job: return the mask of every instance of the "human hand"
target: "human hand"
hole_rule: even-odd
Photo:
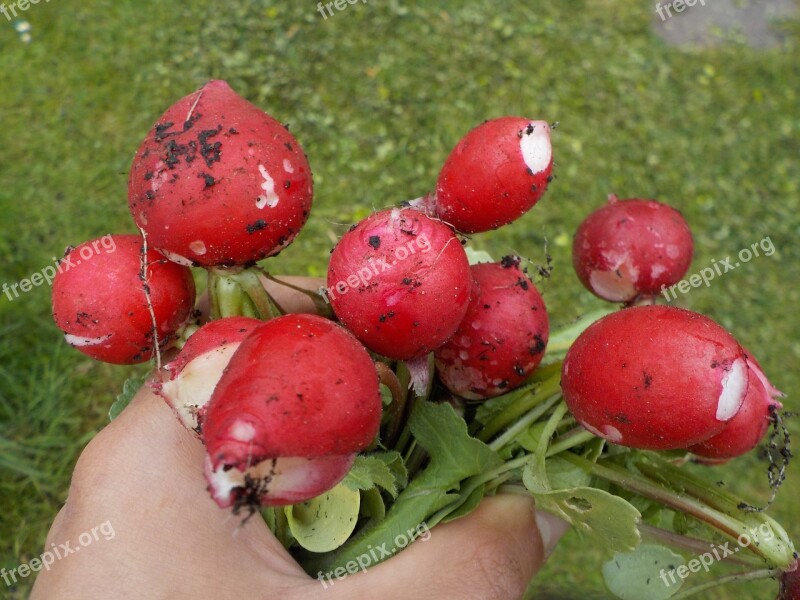
[[[39,573],[31,599],[186,598],[214,600],[279,597],[286,600],[317,598],[430,598],[518,599],[567,526],[550,515],[535,512],[531,498],[505,494],[485,499],[472,515],[434,528],[428,541],[415,543],[387,561],[341,580],[333,578],[324,585],[306,574],[258,517],[245,522],[216,506],[207,493],[202,468],[205,453],[199,441],[181,425],[163,400],[144,387],[123,413],[95,437],[82,454],[75,469],[67,501],[49,532],[46,550],[71,541],[73,551]],[[268,285],[285,307],[310,311],[314,308],[300,294]],[[76,539],[102,524],[114,533],[79,546]]]

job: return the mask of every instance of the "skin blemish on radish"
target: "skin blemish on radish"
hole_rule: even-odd
[[[657,278],[668,270],[665,266],[659,264],[655,264],[651,267],[651,271],[650,275],[653,280]]]
[[[109,339],[111,335],[102,336],[93,338],[79,336],[71,334],[64,334],[65,340],[68,344],[74,347],[85,347],[98,345]]]
[[[175,253],[167,251],[163,249],[159,249],[169,260],[178,264],[186,266],[193,266],[193,262],[187,258]]]
[[[595,270],[590,273],[589,278],[591,287],[604,297],[618,301],[624,301],[636,295],[635,287],[630,279],[621,276],[621,271],[607,271]]]
[[[275,183],[263,165],[259,164],[259,170],[265,181],[260,186],[265,193],[259,196],[256,202],[256,207],[262,209],[265,207],[273,208],[279,204],[279,198],[275,191]]]
[[[619,443],[622,441],[623,437],[620,431],[615,427],[611,425],[604,425],[603,427],[604,437],[609,440],[615,443]]]
[[[531,122],[526,130],[523,130],[520,140],[520,148],[523,159],[528,169],[534,174],[544,171],[551,162],[552,154],[552,149],[549,137],[549,126],[543,122]]]
[[[237,420],[231,428],[230,433],[231,438],[241,442],[249,442],[253,440],[255,436],[255,429],[252,424],[239,420]]]
[[[200,240],[197,240],[190,243],[189,247],[196,255],[201,256],[205,254],[207,250],[204,242]]]
[[[722,393],[720,394],[716,413],[716,419],[720,421],[728,421],[734,417],[739,410],[743,402],[747,387],[748,381],[747,363],[744,359],[738,358],[733,363],[730,369],[725,375],[722,380]]]
[[[283,162],[283,167],[286,172],[290,174],[294,172],[294,169],[291,163],[288,159],[284,159]]]

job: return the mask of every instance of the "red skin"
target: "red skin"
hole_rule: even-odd
[[[743,455],[756,447],[767,432],[771,422],[771,411],[783,406],[774,399],[784,395],[768,383],[757,360],[747,351],[747,360],[750,371],[746,396],[738,413],[731,419],[720,433],[699,444],[691,446],[687,449],[699,457],[714,459],[729,459]]]
[[[553,161],[549,135],[550,127],[545,121],[534,121],[520,117],[504,117],[484,122],[467,133],[452,150],[441,171],[437,181],[435,203],[437,215],[460,232],[473,233],[488,231],[512,222],[528,211],[543,195],[551,178]],[[541,142],[541,151],[537,160],[526,162],[521,145],[534,140]]]
[[[327,296],[337,317],[370,350],[394,359],[409,360],[420,357],[441,345],[452,336],[467,311],[471,279],[468,260],[460,242],[448,226],[413,209],[388,209],[374,214],[361,222],[342,237],[331,255],[327,280]]]
[[[298,142],[283,125],[238,95],[223,81],[210,81],[199,90],[181,99],[167,110],[148,134],[134,159],[129,176],[129,208],[136,223],[147,232],[150,243],[176,260],[204,266],[246,264],[276,254],[293,240],[307,219],[312,203],[312,176],[308,162]]]
[[[654,296],[661,292],[662,288],[675,284],[685,275],[693,256],[693,239],[688,225],[679,212],[672,207],[654,200],[640,199],[619,200],[612,194],[609,198],[609,203],[591,213],[580,225],[573,239],[573,265],[580,280],[587,289],[600,298],[614,302],[629,302],[640,296]]]
[[[790,568],[791,569],[782,573],[780,579],[780,590],[776,600],[800,600],[800,567],[797,559]]]
[[[276,318],[257,327],[240,345],[218,383],[207,408],[202,433],[214,470],[223,464],[243,469],[264,459],[280,457],[321,457],[354,453],[365,449],[377,435],[382,408],[377,371],[368,353],[355,338],[340,326],[319,316],[294,314]],[[251,428],[254,433],[252,439],[243,441],[236,431]]]
[[[565,400],[576,419],[590,431],[620,445],[651,450],[680,449],[704,441],[720,432],[741,407],[749,378],[744,350],[728,332],[705,316],[675,307],[650,305],[628,308],[604,317],[590,326],[575,342],[566,355],[562,371],[562,388]],[[728,387],[724,402],[720,401],[726,376]]]
[[[114,364],[133,364],[148,361],[153,354],[152,321],[140,275],[140,258],[142,239],[137,235],[113,235],[84,243],[68,252],[61,264],[62,270],[55,277],[52,290],[53,315],[57,326],[68,336],[87,339],[85,343],[70,337],[66,341],[83,353],[97,360]],[[149,249],[146,258],[149,265],[147,280],[162,350],[191,313],[195,299],[195,286],[190,269],[170,262],[159,252]],[[112,240],[114,249],[109,251],[99,244],[100,240]]]
[[[502,263],[488,263],[473,265],[471,269],[474,282],[472,295],[467,313],[452,338],[435,351],[436,367],[442,382],[453,394],[470,399],[485,399],[502,394],[521,385],[542,360],[549,335],[549,320],[544,303],[536,287],[518,267],[518,262],[509,258]]]
[[[240,343],[256,327],[262,324],[262,320],[241,316],[235,316],[214,320],[207,323],[190,336],[178,355],[164,367],[173,379],[179,375],[189,362],[221,346]]]

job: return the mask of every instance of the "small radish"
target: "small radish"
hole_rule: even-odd
[[[520,385],[542,360],[549,336],[549,320],[544,303],[536,287],[519,268],[519,257],[505,257],[501,263],[487,263],[472,265],[471,270],[474,282],[468,311],[452,338],[434,352],[437,371],[444,385],[454,394],[469,399],[484,399],[504,393]]]
[[[149,249],[145,257],[147,265],[146,282],[153,314],[148,306],[142,274],[141,263],[143,243],[139,235],[111,235],[84,243],[66,252],[53,283],[52,300],[54,321],[63,332],[68,343],[90,357],[113,364],[134,364],[149,360],[153,353],[153,316],[158,327],[157,333],[159,346],[164,349],[192,311],[195,298],[195,286],[190,269],[168,261],[160,252]],[[101,239],[105,248],[107,239],[112,242],[113,249],[98,253]]]
[[[343,236],[333,251],[329,265],[326,294],[337,317],[368,349],[390,358],[405,360],[415,359],[437,348],[452,336],[467,311],[471,281],[468,259],[460,242],[449,227],[440,221],[428,217],[418,210],[393,208],[381,211],[362,221]]]
[[[742,405],[749,382],[749,370],[745,351],[725,329],[703,315],[674,307],[650,305],[627,308],[607,316],[594,323],[579,336],[566,355],[562,370],[562,388],[565,400],[575,418],[592,433],[623,446],[656,450],[678,449],[702,442],[721,432],[736,415]]]
[[[642,297],[655,296],[665,287],[675,284],[684,276],[691,262],[693,251],[693,240],[688,224],[676,209],[654,200],[640,199],[619,200],[612,193],[607,204],[591,213],[580,225],[573,239],[573,265],[580,280],[587,289],[600,298],[613,302],[630,302]]]
[[[256,327],[239,346],[215,388],[202,423],[202,437],[207,449],[206,474],[213,497],[221,507],[252,508],[259,504],[271,506],[301,502],[321,494],[342,479],[352,464],[355,454],[369,446],[378,434],[382,406],[377,371],[368,353],[352,335],[340,326],[319,316],[298,314],[279,317]]]
[[[199,432],[205,408],[222,373],[239,345],[251,331],[261,324],[261,320],[245,317],[229,317],[209,322],[192,334],[178,355],[169,363],[163,367],[166,373],[166,380],[154,384],[157,393],[162,396],[173,409],[181,422],[188,428]]]
[[[541,198],[550,183],[553,164],[549,125],[544,121],[533,121],[519,117],[503,117],[487,121],[468,132],[452,150],[439,175],[435,193],[435,209],[436,215],[462,233],[476,233],[491,230],[512,222],[524,214]]]
[[[783,406],[776,399],[784,395],[768,381],[759,364],[751,354],[746,351],[746,358],[749,370],[748,387],[743,403],[736,416],[731,419],[720,433],[698,444],[689,447],[688,450],[700,457],[712,459],[728,459],[740,456],[755,448],[764,436],[773,420],[773,412]]]
[[[149,241],[176,262],[206,266],[247,264],[276,254],[293,240],[307,219],[312,204],[312,177],[309,165],[300,145],[283,125],[238,95],[223,81],[210,81],[199,90],[179,100],[164,113],[142,144],[131,166],[128,186],[130,211],[136,223],[147,232]]]

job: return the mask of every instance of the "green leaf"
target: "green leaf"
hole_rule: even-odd
[[[543,480],[534,461],[530,461],[523,470],[523,483],[534,496],[537,507],[552,513],[569,523],[579,532],[593,536],[604,546],[615,551],[631,551],[639,545],[641,538],[638,526],[641,516],[638,510],[625,500],[608,492],[594,488],[581,486],[557,490],[548,489],[547,481]]]
[[[520,390],[514,390],[516,391],[493,398],[481,403],[477,409],[474,419],[480,423],[485,425],[502,412],[509,406],[517,401],[519,395],[517,392]]]
[[[392,455],[388,457],[379,458],[379,455],[358,455],[353,465],[343,482],[346,486],[353,490],[370,490],[377,486],[383,488],[394,498],[396,497],[400,486],[405,485],[407,474],[402,463],[402,458],[398,452],[392,451],[380,455]],[[402,471],[396,465],[399,460]]]
[[[459,507],[443,518],[440,522],[444,523],[458,519],[467,515],[473,511],[480,503],[483,498],[485,490],[485,485],[480,485],[474,489]]]
[[[362,556],[372,548],[386,548],[391,555],[401,548],[396,541],[426,525],[426,519],[458,498],[457,491],[462,480],[497,468],[504,463],[487,445],[469,435],[464,420],[456,414],[452,406],[448,404],[436,404],[426,401],[418,403],[409,419],[409,425],[416,440],[430,455],[429,465],[412,480],[399,496],[388,512],[384,520],[367,527],[354,537],[337,552],[303,564],[307,571],[315,574],[319,571],[328,572]]]
[[[470,265],[479,264],[477,263],[495,262],[489,253],[485,251],[481,250],[476,250],[468,246],[464,248]]]
[[[588,487],[591,482],[591,476],[586,471],[575,465],[557,456],[549,458],[546,462],[546,470],[551,486],[555,489],[565,489],[581,487]]]
[[[670,572],[685,563],[684,558],[666,547],[652,544],[641,544],[634,552],[618,553],[602,567],[603,578],[609,591],[622,600],[640,600],[644,598],[651,600],[666,600],[675,594],[683,584],[683,579]]]
[[[134,376],[127,379],[123,385],[123,389],[109,409],[109,420],[112,421],[126,408],[132,399],[145,382],[147,378],[146,374],[142,375]]]
[[[355,528],[358,518],[360,506],[360,492],[340,483],[329,491],[308,501],[284,508],[290,531],[300,546],[312,552],[328,552],[334,550],[346,542]]]
[[[429,466],[411,483],[430,488],[454,489],[461,480],[500,466],[503,462],[487,445],[469,435],[464,420],[456,414],[452,406],[446,403],[440,404],[425,402],[419,404],[409,419],[410,427],[418,443],[426,449],[431,458]]]
[[[385,518],[386,512],[386,507],[380,491],[374,487],[370,489],[361,491],[361,514],[368,516],[368,517],[379,521]]]

